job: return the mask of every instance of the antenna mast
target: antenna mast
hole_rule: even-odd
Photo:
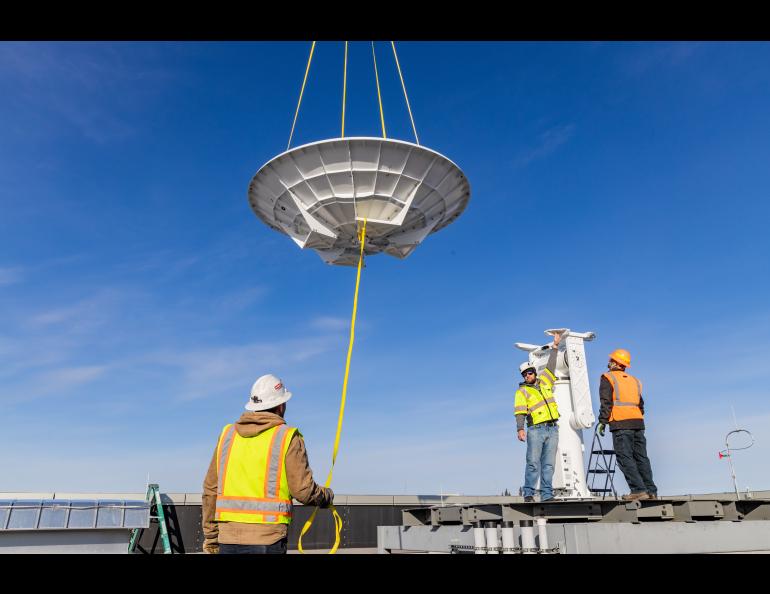
[[[737,500],[740,500],[740,494],[738,489],[736,476],[733,462],[732,461],[732,452],[735,451],[749,449],[754,443],[754,439],[752,434],[748,430],[735,428],[737,429],[731,431],[726,435],[725,440],[726,449],[718,453],[720,458],[727,457],[729,462],[731,473]],[[729,443],[729,437],[736,433],[746,433],[752,441],[747,446],[739,448],[730,448]]]

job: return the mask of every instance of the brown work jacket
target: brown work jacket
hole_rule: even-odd
[[[202,507],[202,524],[205,539],[209,542],[217,542],[223,544],[254,544],[267,545],[275,543],[285,537],[288,532],[288,524],[252,524],[236,522],[218,522],[214,520],[217,492],[218,476],[217,453],[215,446],[210,465],[203,484]],[[303,439],[299,433],[295,432],[285,456],[285,470],[291,497],[303,504],[326,507],[333,501],[333,493],[331,489],[320,486],[314,481]],[[245,412],[235,424],[237,433],[243,437],[252,437],[268,429],[285,423],[283,418],[273,413],[261,411],[257,412]]]

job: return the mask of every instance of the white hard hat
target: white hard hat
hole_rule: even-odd
[[[250,399],[245,406],[245,409],[251,411],[259,411],[271,409],[291,399],[292,393],[287,391],[283,384],[282,380],[271,374],[260,376],[252,386]]]
[[[520,373],[524,373],[527,369],[532,369],[536,371],[535,365],[528,361],[523,363],[519,366]]]

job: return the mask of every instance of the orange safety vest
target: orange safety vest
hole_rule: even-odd
[[[621,421],[635,419],[643,419],[643,415],[639,406],[642,393],[642,384],[639,380],[623,371],[614,370],[603,374],[611,384],[613,392],[612,401],[612,407],[609,421]]]

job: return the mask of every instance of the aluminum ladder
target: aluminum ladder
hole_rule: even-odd
[[[603,500],[611,493],[617,500],[617,493],[615,489],[613,479],[616,467],[616,458],[614,449],[608,449],[603,446],[602,442],[597,430],[598,424],[594,432],[588,464],[587,475],[588,489],[594,495],[600,494]],[[599,476],[604,476],[604,482],[603,486],[597,486],[597,480],[599,485],[601,484]]]

